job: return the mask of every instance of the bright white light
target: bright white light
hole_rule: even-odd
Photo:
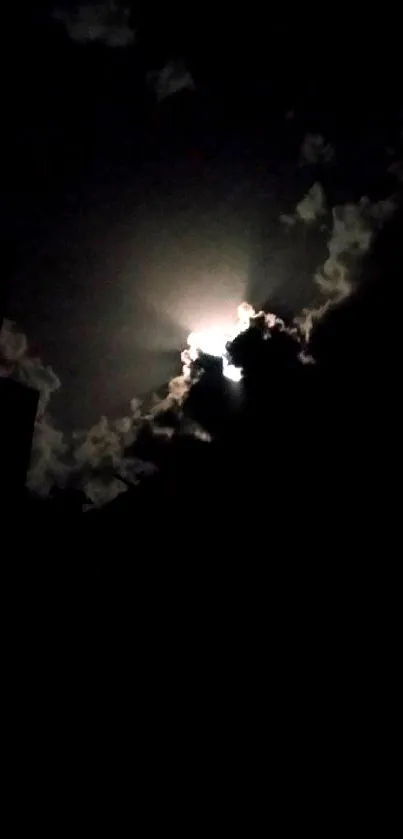
[[[198,356],[199,352],[205,353],[213,356],[226,358],[226,344],[249,327],[251,318],[255,316],[255,311],[251,305],[244,302],[237,308],[237,321],[226,328],[212,328],[207,330],[196,332],[192,332],[188,337],[188,342],[190,358],[194,361]]]
[[[241,368],[240,368],[228,363],[229,362],[224,358],[223,371],[223,375],[228,379],[233,382],[237,382],[241,381],[242,377],[242,372]]]
[[[237,311],[238,321],[238,325],[237,334],[242,331],[244,331],[249,328],[251,318],[253,318],[255,314],[255,311],[251,305],[245,302],[239,305]]]
[[[198,351],[214,356],[219,357],[224,355],[226,344],[230,338],[230,333],[224,331],[219,329],[212,329],[195,333],[191,333],[188,337],[188,344],[190,348],[190,354],[193,361],[197,358]]]
[[[234,339],[244,327],[239,322],[234,328],[225,330],[219,328],[192,333],[188,337],[188,342],[189,350],[182,352],[182,360],[184,365],[183,372],[185,376],[190,376],[190,368],[189,361],[195,361],[201,352],[222,359],[223,363],[223,375],[228,379],[234,382],[239,382],[242,377],[242,373],[241,369],[229,364],[226,353],[226,346],[228,342]]]
[[[201,353],[212,355],[223,360],[223,375],[228,379],[234,382],[239,382],[242,377],[242,369],[229,363],[226,350],[226,345],[242,332],[248,329],[252,318],[256,316],[255,311],[251,305],[245,302],[237,308],[237,322],[225,329],[214,328],[207,330],[191,333],[188,337],[188,349],[182,353],[183,371],[184,376],[190,378],[191,372],[191,363],[197,359]],[[274,315],[261,312],[259,315],[265,318],[266,326],[270,329],[280,320]]]

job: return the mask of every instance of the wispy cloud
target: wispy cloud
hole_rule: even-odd
[[[62,22],[69,36],[74,42],[83,44],[94,42],[100,42],[111,48],[125,47],[131,45],[135,39],[135,34],[130,25],[130,9],[122,3],[114,2],[114,0],[106,0],[97,4],[86,3],[77,5],[70,10],[62,7],[56,8],[53,14],[54,18]]]
[[[161,70],[149,72],[147,76],[147,82],[154,90],[158,101],[161,101],[184,90],[194,90],[195,86],[193,78],[182,60],[168,62]]]
[[[301,220],[309,223],[315,221],[326,213],[326,205],[325,194],[322,185],[316,181],[296,207],[296,216]]]
[[[60,380],[51,367],[43,363],[41,359],[30,355],[30,346],[26,335],[11,321],[5,320],[0,331],[0,375],[12,378],[39,391],[39,405],[35,423],[27,485],[30,490],[43,497],[48,496],[54,487],[72,486],[82,490],[93,505],[102,505],[154,473],[156,468],[153,464],[127,454],[136,440],[139,431],[146,423],[156,435],[160,430],[167,440],[174,433],[171,427],[160,423],[168,411],[180,413],[180,407],[190,385],[183,377],[177,377],[169,383],[167,396],[163,400],[158,397],[143,404],[141,399],[132,398],[128,415],[112,421],[104,416],[89,429],[66,435],[56,425],[50,413],[52,395],[61,385]],[[192,429],[189,424],[185,432],[194,436],[200,436],[200,430],[195,423]]]
[[[290,214],[281,213],[279,219],[282,224],[289,229],[295,226],[296,223],[301,221],[305,223],[310,224],[325,216],[327,212],[325,192],[322,186],[319,182],[315,182],[309,190],[297,204],[294,212]]]
[[[330,142],[326,143],[323,136],[321,134],[307,133],[304,138],[300,150],[300,162],[302,165],[307,164],[330,163],[334,158],[334,148]]]
[[[51,366],[43,364],[40,358],[30,355],[28,341],[26,335],[18,329],[12,321],[5,319],[0,332],[0,375],[8,376],[39,391],[38,415],[42,417],[46,411],[52,394],[60,388],[60,381]]]
[[[329,255],[315,277],[315,283],[325,299],[312,306],[305,309],[294,319],[307,341],[313,327],[328,311],[348,297],[354,290],[359,273],[358,269],[361,259],[370,249],[376,234],[397,209],[398,204],[396,198],[392,196],[373,203],[368,197],[363,196],[358,203],[349,203],[333,207],[332,212],[332,232],[327,244]]]

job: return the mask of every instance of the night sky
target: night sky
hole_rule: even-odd
[[[282,826],[293,819],[323,837],[330,821],[362,827],[365,814],[387,836],[396,784],[396,724],[392,713],[401,630],[400,534],[401,366],[401,289],[403,273],[403,105],[401,81],[401,25],[389,10],[322,5],[308,14],[304,5],[265,4],[260,11],[193,4],[186,10],[125,1],[73,4],[67,0],[47,0],[14,7],[2,29],[8,73],[3,73],[1,229],[3,266],[0,305],[0,467],[6,714],[11,747],[5,759],[13,822],[24,820],[55,837],[71,819],[73,829],[110,817],[111,835],[127,834],[127,825],[163,823],[188,836],[198,832],[201,799],[223,804],[220,824],[243,815],[233,790],[241,788],[247,836],[273,779]],[[227,325],[245,299],[259,311],[225,348],[241,378],[224,378],[225,352],[184,351],[189,332]]]
[[[103,414],[118,416],[132,397],[160,386],[178,370],[178,353],[189,331],[230,318],[244,297],[259,305],[267,301],[289,314],[297,313],[315,294],[310,277],[321,256],[319,237],[303,231],[295,236],[292,250],[278,220],[279,214],[294,206],[305,185],[290,182],[296,161],[277,149],[279,121],[284,117],[283,108],[294,105],[291,96],[273,104],[273,80],[258,75],[258,67],[242,66],[230,44],[229,67],[216,34],[207,27],[199,33],[202,40],[211,35],[210,60],[202,59],[194,28],[188,20],[172,21],[166,33],[155,33],[151,22],[142,21],[138,45],[120,51],[101,44],[73,44],[62,27],[44,15],[25,33],[27,53],[34,54],[40,43],[43,59],[21,90],[29,113],[23,112],[15,128],[22,161],[16,158],[7,207],[7,235],[16,254],[8,286],[6,314],[18,323],[61,379],[63,389],[53,398],[52,411],[65,427],[86,427]],[[143,81],[146,73],[177,54],[180,46],[196,73],[196,93],[180,93],[158,105]],[[301,125],[288,140],[297,155]]]
[[[322,299],[314,274],[326,258],[330,223],[284,225],[280,215],[291,214],[315,181],[322,183],[329,209],[369,193],[374,202],[394,191],[382,178],[397,149],[385,151],[399,135],[398,56],[387,23],[366,18],[366,38],[362,40],[358,24],[294,17],[277,10],[264,28],[254,16],[219,20],[203,7],[158,17],[129,5],[104,18],[102,10],[79,28],[68,3],[44,4],[12,24],[15,51],[10,65],[16,88],[10,103],[7,133],[8,155],[2,203],[2,220],[6,264],[3,314],[27,334],[31,353],[53,368],[63,385],[52,397],[51,414],[63,430],[89,427],[102,416],[121,417],[132,398],[156,390],[180,371],[180,352],[190,331],[227,323],[243,299],[289,319]],[[160,98],[154,81],[169,63],[190,76],[193,88]],[[307,133],[321,134],[334,150],[334,163],[301,160],[301,147]],[[386,46],[382,67],[376,57]]]
[[[253,165],[229,164],[225,167],[202,163],[196,174],[191,163],[176,176],[166,164],[149,166],[140,176],[130,173],[108,185],[90,184],[83,197],[59,221],[48,223],[41,243],[37,239],[27,260],[16,272],[9,298],[9,312],[35,341],[62,379],[63,387],[53,406],[62,412],[59,416],[76,425],[93,423],[101,413],[119,414],[131,397],[161,385],[177,371],[180,350],[189,331],[228,322],[243,299],[262,301],[293,314],[313,299],[314,289],[311,279],[320,245],[307,231],[295,237],[295,247],[290,252],[285,232],[277,220],[276,179],[267,172],[253,171]],[[266,211],[267,231],[263,231],[262,206]],[[304,267],[305,287],[302,278],[301,263]]]

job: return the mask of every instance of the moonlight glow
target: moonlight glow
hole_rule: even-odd
[[[229,363],[226,349],[227,343],[233,340],[236,336],[249,327],[251,318],[255,317],[255,312],[252,306],[246,303],[242,303],[238,308],[237,313],[237,320],[235,324],[226,328],[214,328],[213,329],[190,333],[188,337],[188,349],[182,353],[183,371],[185,376],[190,374],[190,364],[198,358],[203,353],[223,359],[223,375],[228,379],[235,382],[239,382],[242,377],[242,370]]]

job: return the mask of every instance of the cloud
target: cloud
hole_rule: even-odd
[[[132,449],[141,431],[147,430],[152,452],[153,440],[167,442],[191,437],[206,444],[212,440],[197,422],[184,415],[183,404],[191,387],[201,374],[200,370],[194,369],[188,350],[183,353],[183,373],[169,381],[165,397],[154,395],[145,401],[135,397],[131,400],[129,414],[112,421],[103,415],[91,428],[66,435],[57,428],[50,414],[51,395],[60,387],[60,380],[53,370],[39,359],[31,357],[29,343],[25,335],[11,321],[6,321],[0,333],[0,368],[3,374],[40,390],[40,405],[35,424],[27,485],[30,490],[43,497],[49,496],[56,487],[78,489],[84,492],[91,506],[103,505],[156,472],[158,467],[152,462],[128,454]],[[258,323],[262,313],[256,314],[251,306],[243,303],[239,308],[236,330],[246,328],[251,321]],[[282,323],[274,315],[264,315],[264,323],[269,328]]]
[[[306,342],[308,342],[312,331],[315,326],[338,301],[329,298],[328,300],[321,304],[314,306],[305,308],[294,318],[294,322]]]
[[[71,447],[71,456],[73,460],[71,475],[75,485],[80,487],[92,503],[98,506],[109,502],[118,495],[127,490],[128,486],[135,486],[144,478],[153,474],[157,470],[154,465],[135,457],[128,457],[126,451],[134,444],[139,428],[145,423],[145,418],[139,416],[125,417],[111,422],[105,417],[101,417],[99,421],[87,431],[74,433]]]
[[[9,377],[38,391],[39,395],[37,414],[35,424],[27,483],[28,487],[41,495],[47,495],[55,483],[61,484],[65,482],[69,471],[63,460],[67,449],[62,432],[55,429],[46,412],[52,395],[60,386],[60,381],[51,367],[43,364],[40,358],[29,356],[29,345],[26,335],[18,329],[12,321],[5,319],[0,332],[0,375]]]
[[[15,325],[12,321],[5,319],[0,332],[0,370],[4,370],[3,375],[8,375],[9,370],[17,361],[23,357],[27,350],[27,341],[26,336],[22,333],[17,331]]]
[[[90,478],[85,484],[84,489],[85,493],[92,506],[102,506],[114,500],[119,495],[126,491],[127,487],[123,481],[113,476],[98,476]]]
[[[127,490],[128,486],[135,486],[145,477],[153,474],[156,470],[153,464],[144,462],[139,458],[127,457],[126,451],[134,442],[137,432],[136,424],[132,417],[125,417],[112,422],[103,417],[87,431],[75,432],[71,437],[67,437],[53,426],[51,418],[47,416],[36,421],[27,485],[29,489],[44,497],[48,496],[55,486],[61,487],[72,486],[83,491],[91,503],[96,506],[102,505],[112,500],[118,495]]]
[[[30,356],[28,341],[24,333],[18,330],[12,321],[5,319],[0,332],[0,375],[9,376],[19,382],[39,391],[38,415],[43,416],[47,408],[52,394],[60,388],[60,380],[51,367],[43,364],[40,358]]]
[[[92,468],[98,468],[102,466],[117,467],[122,457],[123,445],[123,435],[121,436],[118,431],[113,429],[110,425],[106,417],[101,417],[98,423],[91,427],[88,431],[82,432],[75,432],[73,436],[73,456],[78,466],[86,466]]]
[[[335,260],[345,253],[366,253],[369,249],[372,239],[373,231],[364,215],[361,200],[358,204],[350,203],[341,206],[337,206],[332,209],[333,223],[331,238],[328,243],[329,256]]]
[[[195,86],[193,78],[182,60],[168,62],[161,70],[150,72],[147,76],[147,81],[153,88],[159,102],[171,96],[184,90],[194,90]]]
[[[326,205],[325,194],[323,188],[319,182],[315,182],[308,192],[296,206],[296,216],[303,221],[308,223],[313,222],[326,213]]]
[[[358,203],[349,203],[333,207],[332,212],[333,225],[331,235],[327,245],[329,256],[315,277],[315,282],[320,292],[325,296],[325,300],[305,309],[295,318],[295,322],[306,340],[308,340],[313,327],[330,309],[339,304],[354,291],[360,259],[370,250],[376,234],[397,209],[398,203],[394,196],[373,203],[367,196],[363,196]]]
[[[38,390],[39,398],[27,484],[31,490],[43,496],[49,495],[54,487],[74,487],[83,490],[93,505],[102,505],[154,473],[157,467],[152,463],[126,454],[135,443],[140,431],[145,427],[150,430],[150,437],[168,441],[182,435],[190,435],[204,441],[209,439],[197,424],[189,422],[184,415],[183,406],[190,389],[200,372],[194,368],[204,344],[197,345],[194,355],[191,339],[182,354],[183,374],[172,379],[163,398],[157,396],[146,401],[133,397],[127,415],[113,421],[104,416],[88,430],[76,432],[69,437],[56,427],[50,415],[51,395],[60,388],[60,381],[53,369],[31,353],[27,337],[9,320],[5,320],[0,331],[0,375],[11,377]],[[287,330],[297,341],[301,334],[308,344],[313,327],[331,309],[351,294],[358,280],[358,267],[363,256],[369,252],[377,232],[398,207],[395,195],[375,202],[364,196],[356,203],[351,202],[333,207],[331,211],[332,228],[327,244],[328,256],[314,278],[320,296],[315,305],[304,310],[293,322],[299,333]],[[238,308],[238,323],[233,326],[237,335],[250,325],[263,329],[266,338],[272,330],[287,329],[275,315],[254,312],[250,306],[244,304]],[[325,194],[321,184],[316,182],[297,206],[293,219],[299,218],[305,222],[313,222],[326,212]],[[300,341],[299,359],[304,363],[312,363],[313,359],[306,350],[305,342]],[[192,338],[202,337],[212,339],[207,333],[199,333]]]
[[[53,486],[65,486],[70,475],[71,469],[64,459],[68,449],[63,433],[55,428],[49,418],[42,417],[36,420],[32,444],[31,457],[27,480],[28,488],[44,498],[49,494]]]
[[[0,331],[0,375],[12,378],[39,391],[39,401],[33,436],[30,464],[27,479],[27,487],[41,497],[47,497],[55,487],[63,488],[72,486],[83,491],[92,504],[98,506],[106,503],[155,472],[156,466],[137,457],[127,456],[127,452],[133,445],[141,428],[146,424],[151,426],[153,434],[163,435],[167,439],[173,436],[174,431],[170,426],[161,424],[164,417],[168,420],[168,411],[173,412],[177,418],[181,418],[181,405],[189,389],[189,381],[183,376],[176,377],[169,383],[166,397],[148,400],[148,405],[135,396],[131,401],[128,415],[112,421],[103,416],[89,430],[77,431],[68,436],[57,428],[49,412],[52,394],[61,386],[59,378],[50,366],[43,363],[41,359],[30,355],[30,347],[26,335],[9,320],[5,320]],[[186,433],[201,438],[200,427],[188,425]]]
[[[314,222],[326,215],[327,211],[326,206],[326,199],[323,187],[319,182],[315,182],[312,186],[299,202],[296,206],[294,213],[290,214],[282,213],[279,217],[280,222],[288,229],[294,227],[297,221],[302,221],[309,224]]]
[[[279,218],[282,224],[286,226],[287,228],[291,228],[295,226],[297,220],[295,215],[282,213],[283,214],[280,214]]]
[[[343,299],[351,293],[351,284],[349,271],[346,266],[336,259],[330,257],[325,262],[321,271],[316,274],[314,279],[321,292],[328,296],[337,296],[339,300]]]
[[[320,134],[307,133],[305,136],[300,149],[300,160],[301,164],[307,164],[330,163],[334,158],[334,149],[331,143],[326,143],[322,135]]]
[[[392,196],[374,203],[364,195],[357,204],[349,203],[332,208],[333,226],[331,236],[327,244],[330,257],[325,261],[322,271],[317,277],[317,283],[325,292],[346,290],[353,280],[353,270],[356,266],[356,261],[370,250],[376,233],[397,209],[397,201]]]
[[[167,395],[161,399],[158,396],[150,409],[149,418],[155,418],[160,414],[173,410],[179,412],[182,404],[188,393],[191,383],[187,361],[183,363],[183,374],[174,378],[169,382]],[[182,352],[182,360],[184,360],[186,351]]]
[[[100,42],[111,48],[116,48],[129,46],[135,41],[135,34],[130,25],[130,9],[123,4],[109,0],[97,4],[85,3],[71,10],[63,8],[56,9],[53,14],[54,18],[62,22],[69,36],[74,42],[82,44]]]
[[[39,358],[34,358],[24,357],[17,366],[15,376],[16,380],[33,388],[39,390],[38,415],[43,416],[47,410],[52,394],[60,388],[60,381],[58,377],[51,367],[43,364]]]

